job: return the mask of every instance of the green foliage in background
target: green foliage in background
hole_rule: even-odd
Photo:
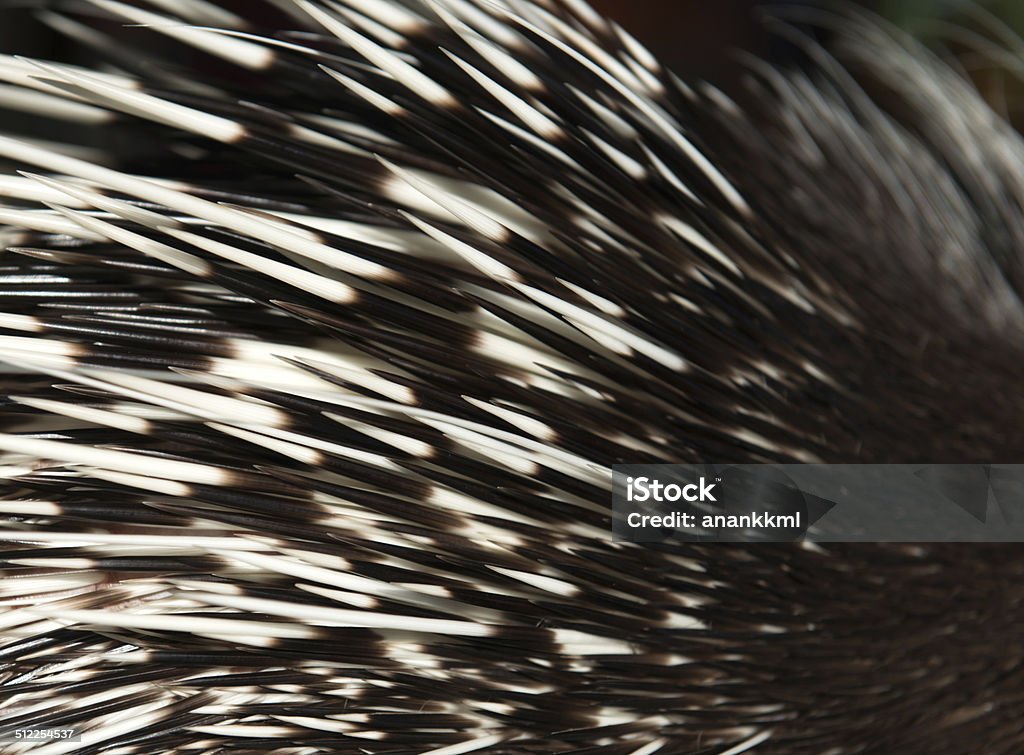
[[[1024,33],[1024,0],[881,0],[879,7],[882,14],[897,24],[909,29],[915,29],[923,19],[944,19],[952,21],[963,18],[965,13],[981,11],[990,13],[1019,33]]]

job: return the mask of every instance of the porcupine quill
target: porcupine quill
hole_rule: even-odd
[[[609,507],[611,464],[699,461],[981,462],[1022,459],[1024,146],[1018,133],[986,104],[966,78],[909,38],[851,10],[780,13],[781,34],[808,20],[833,30],[829,50],[804,40],[808,65],[788,69],[752,60],[736,93],[680,81],[625,31],[576,0],[283,0],[232,10],[209,0],[91,1],[41,6],[40,18],[95,51],[95,68],[9,56],[0,58],[0,106],[103,136],[101,148],[0,134],[0,357],[3,361],[0,677],[2,727],[78,727],[82,740],[3,744],[4,752],[101,754],[530,753],[670,754],[1019,753],[1022,748],[1021,552],[1015,546],[646,544],[611,541]]]

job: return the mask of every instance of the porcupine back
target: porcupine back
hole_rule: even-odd
[[[3,724],[81,727],[83,741],[30,745],[37,753],[625,753],[1020,752],[1020,563],[1016,547],[632,545],[610,542],[608,466],[617,462],[732,461],[1011,461],[1024,446],[1021,421],[1022,145],[963,78],[911,42],[856,14],[831,15],[837,59],[808,44],[811,65],[788,72],[751,62],[746,88],[732,95],[679,81],[624,32],[577,2],[284,2],[238,14],[204,0],[128,4],[94,0],[72,12],[50,9],[42,19],[98,50],[95,70],[7,57],[0,62],[4,106],[31,113],[40,133],[0,138],[3,260],[4,455]],[[67,146],[36,141],[54,120],[79,130]]]

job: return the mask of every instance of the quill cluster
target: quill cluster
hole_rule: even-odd
[[[788,72],[750,61],[746,88],[731,97],[708,85],[685,85],[622,29],[576,0],[281,0],[224,6],[208,0],[91,1],[41,8],[40,19],[96,52],[94,68],[0,56],[0,107],[32,114],[40,134],[0,134],[0,385],[2,389],[0,579],[0,727],[78,727],[81,740],[5,744],[5,752],[98,755],[589,753],[604,755],[1021,752],[1022,648],[1019,640],[1024,564],[1015,548],[629,546],[609,538],[610,464],[685,461],[1009,461],[1024,448],[1024,410],[1018,382],[1024,347],[1024,143],[963,78],[911,42],[854,13],[800,19],[836,27],[835,58],[808,43],[809,65]]]

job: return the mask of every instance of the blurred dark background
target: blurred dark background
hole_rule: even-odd
[[[775,41],[758,21],[759,11],[774,6],[829,6],[828,0],[590,0],[592,6],[618,21],[681,75],[714,78],[736,47],[771,58]],[[916,34],[941,37],[944,25],[967,23],[971,16],[986,12],[1019,33],[1024,30],[1024,0],[845,0],[847,4],[867,8],[899,26]]]

